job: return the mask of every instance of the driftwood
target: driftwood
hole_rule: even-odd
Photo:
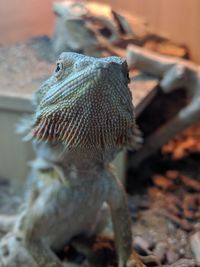
[[[125,17],[112,10],[109,5],[92,2],[72,1],[61,1],[53,3],[53,10],[56,15],[55,27],[54,31],[54,35],[52,39],[52,45],[55,53],[58,54],[64,51],[73,51],[80,52],[91,55],[100,53],[102,44],[96,36],[96,32],[105,37],[108,43],[112,44],[119,41],[124,34],[127,37],[133,37],[132,29],[129,23],[125,18]]]
[[[74,51],[85,52],[88,46],[93,50],[97,49],[98,43],[95,36],[91,31],[87,29],[84,18],[83,17],[87,15],[88,11],[84,4],[78,3],[71,1],[68,2],[55,2],[53,5],[53,10],[56,15],[54,30],[54,34],[52,38],[52,46],[56,54],[60,54],[63,51]]]
[[[137,153],[135,155],[133,162],[134,167],[138,167],[140,163],[151,155],[163,145],[176,135],[200,119],[200,67],[192,63],[185,60],[176,58],[161,56],[130,44],[127,49],[127,59],[129,68],[136,68],[151,75],[159,77],[160,81],[160,87],[166,94],[176,89],[183,88],[186,90],[189,100],[189,104],[185,107],[172,119],[163,126],[158,129],[150,136],[145,140],[143,148]]]

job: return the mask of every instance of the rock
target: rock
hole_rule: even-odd
[[[190,178],[190,177],[185,175],[181,175],[180,178],[182,182],[188,189],[193,190],[196,192],[200,192],[200,182],[194,179]]]
[[[171,265],[164,265],[161,267],[200,267],[200,263],[197,262],[197,261],[189,259],[182,259],[178,261]]]
[[[165,174],[167,177],[168,178],[172,180],[176,180],[179,176],[179,172],[175,170],[168,170]]]
[[[153,181],[155,185],[164,190],[170,190],[174,188],[174,184],[173,182],[169,180],[165,177],[161,175],[156,175],[153,177]]]
[[[154,250],[153,249],[153,254],[158,258],[160,262],[163,262],[165,259],[168,245],[167,247],[167,243],[163,242],[160,242],[158,243],[157,244]]]
[[[193,225],[189,223],[189,222],[184,219],[182,219],[175,215],[167,211],[163,210],[162,211],[158,211],[158,215],[159,214],[163,216],[169,220],[173,223],[178,227],[179,227],[184,230],[188,232],[192,230],[193,229]]]
[[[149,254],[149,252],[150,244],[146,241],[148,240],[146,240],[140,236],[136,236],[134,239],[134,246],[137,251],[142,254]]]
[[[171,249],[169,249],[166,254],[166,258],[168,263],[171,264],[175,262],[179,259],[179,257],[178,253],[177,253]]]

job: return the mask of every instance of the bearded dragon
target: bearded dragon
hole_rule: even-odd
[[[12,231],[1,240],[0,247],[0,267],[62,267],[63,265],[54,252],[59,250],[66,244],[79,235],[90,236],[94,235],[102,228],[100,219],[105,210],[105,202],[110,209],[118,257],[118,267],[130,266],[135,267],[143,267],[144,265],[139,257],[132,249],[131,223],[127,206],[125,191],[119,180],[115,177],[110,168],[110,163],[119,151],[125,148],[130,149],[136,148],[141,141],[141,137],[135,122],[134,111],[131,93],[128,87],[129,80],[127,64],[125,60],[119,57],[95,58],[70,52],[61,54],[58,60],[53,74],[39,89],[33,96],[33,103],[35,107],[35,112],[26,126],[28,137],[32,140],[37,156],[36,160],[32,162],[31,183],[25,206],[15,222]]]

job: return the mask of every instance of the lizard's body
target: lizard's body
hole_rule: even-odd
[[[64,245],[74,237],[82,234],[88,236],[94,235],[97,229],[98,219],[103,206],[103,202],[108,201],[111,195],[111,190],[109,180],[110,179],[108,170],[103,165],[103,163],[94,162],[88,163],[88,155],[79,154],[74,153],[74,158],[68,155],[69,153],[65,152],[66,156],[64,162],[65,162],[64,166],[59,164],[50,165],[48,159],[36,160],[38,161],[32,164],[35,165],[32,176],[37,177],[37,181],[32,180],[35,187],[32,186],[31,194],[33,194],[34,201],[31,201],[31,207],[35,210],[34,215],[37,220],[37,233],[34,233],[34,237],[42,238],[53,249],[58,251],[62,249]],[[51,153],[51,147],[47,144],[42,146],[42,151],[45,152],[45,145],[47,148],[49,153]],[[34,223],[34,218],[31,218],[29,225]],[[38,221],[37,212],[39,210],[40,221]],[[79,156],[79,165],[75,162]],[[24,222],[20,219],[18,226],[20,227],[20,221]]]
[[[59,250],[74,237],[81,235],[94,235],[100,228],[100,217],[105,201],[110,208],[118,255],[118,267],[123,267],[127,264],[132,248],[131,225],[127,207],[125,193],[120,183],[114,176],[109,168],[109,164],[122,148],[134,148],[140,139],[135,123],[131,95],[128,86],[129,80],[127,66],[125,60],[115,57],[98,59],[73,53],[63,53],[60,57],[55,72],[51,78],[47,80],[35,94],[34,101],[36,108],[35,115],[29,123],[29,130],[37,155],[36,161],[32,163],[32,182],[25,207],[15,223],[12,233],[1,241],[0,258],[0,267],[61,267],[62,263],[55,255],[52,250]],[[143,265],[135,255],[131,260],[132,267],[142,267]]]

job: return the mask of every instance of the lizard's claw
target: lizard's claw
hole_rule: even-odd
[[[143,262],[140,255],[138,254],[137,254],[134,250],[128,260],[127,265],[127,267],[146,267],[146,266]]]
[[[153,255],[143,256],[141,256],[134,251],[131,255],[127,263],[127,267],[146,267],[146,265],[144,264],[156,262],[154,263],[158,264],[156,265],[160,267],[162,266],[158,259]]]

